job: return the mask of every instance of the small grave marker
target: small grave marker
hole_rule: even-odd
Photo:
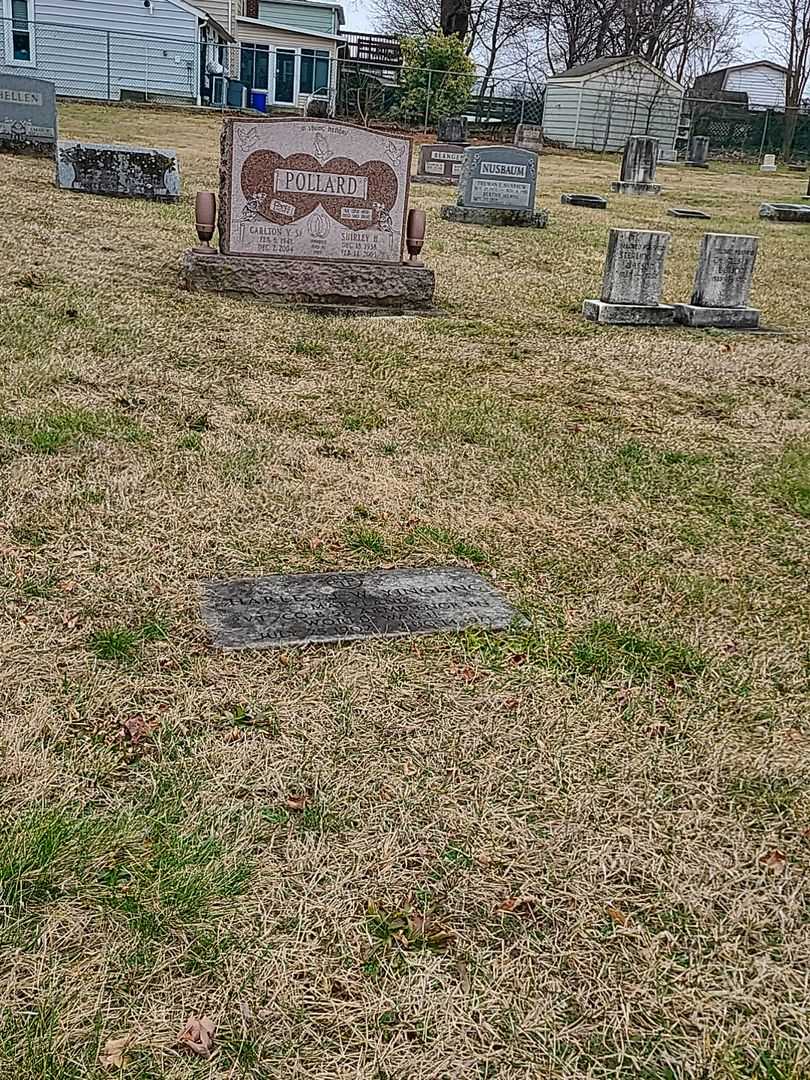
[[[708,233],[703,236],[690,304],[674,304],[676,321],[689,326],[747,329],[759,327],[760,311],[748,306],[750,289],[758,245],[758,237],[743,235]]]
[[[708,169],[708,161],[707,161],[710,139],[706,136],[694,136],[689,140],[688,155],[686,163],[687,167]]]
[[[707,212],[692,208],[669,208],[666,215],[678,218],[694,219],[707,220],[711,220],[711,215]]]
[[[203,583],[203,610],[215,646],[227,649],[256,649],[303,644],[350,641],[365,638],[394,637],[443,631],[455,631],[472,626],[501,630],[520,620],[517,612],[488,581],[473,571],[462,568],[412,569],[312,574],[286,574]]]
[[[810,222],[810,207],[802,204],[782,203],[762,203],[759,210],[759,217],[778,221],[804,223]]]
[[[604,269],[601,298],[597,300],[586,300],[583,305],[583,314],[587,320],[599,323],[654,326],[671,324],[674,320],[674,308],[670,305],[661,305],[660,299],[665,261],[671,234],[665,232],[617,229],[611,229]]]
[[[537,152],[542,152],[544,145],[543,131],[542,126],[523,123],[517,125],[514,141],[515,145],[521,148]]]
[[[0,73],[0,152],[43,154],[53,157],[57,140],[57,119],[54,84],[48,81],[29,77]]]
[[[425,144],[420,149],[417,170],[416,174],[411,178],[413,183],[425,183],[449,186],[457,183],[461,170],[464,153],[464,149],[462,145],[451,143],[440,143],[438,144]]]
[[[468,142],[467,125],[466,117],[462,116],[443,116],[439,118],[437,125],[437,142],[442,143],[466,144]]]
[[[659,140],[648,137],[631,136],[626,142],[623,154],[619,181],[613,182],[611,186],[613,191],[625,195],[643,195],[650,196],[660,194],[661,186],[655,183],[655,178],[659,152]]]
[[[776,155],[771,153],[772,154],[765,154],[760,169],[761,172],[777,172]]]
[[[177,202],[180,196],[180,178],[176,152],[171,150],[102,144],[93,144],[60,140],[57,149],[57,181],[60,188],[83,193],[128,198],[140,198],[164,202]]]
[[[591,208],[606,209],[608,205],[607,199],[601,196],[593,194],[573,193],[563,193],[560,198],[560,202],[564,204],[587,207]]]

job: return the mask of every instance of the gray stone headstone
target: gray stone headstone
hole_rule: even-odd
[[[461,568],[419,569],[407,568],[354,573],[286,574],[204,583],[202,610],[215,646],[228,649],[264,648],[300,644],[347,641],[371,637],[395,637],[439,631],[456,631],[469,626],[503,629],[521,620],[516,611],[489,582],[473,571]]]
[[[810,223],[810,207],[802,204],[782,203],[762,203],[760,207],[759,214],[760,218],[789,222]]]
[[[59,141],[57,149],[57,186],[68,190],[91,194],[144,199],[175,203],[180,197],[180,178],[176,151],[170,150],[116,145],[83,143],[72,141]]]
[[[584,300],[582,313],[590,322],[619,325],[655,326],[672,324],[674,318],[674,307],[660,303],[664,268],[670,235],[666,232],[618,229],[610,229],[600,300]]]
[[[622,158],[620,176],[620,181],[638,184],[653,184],[655,180],[659,146],[658,140],[650,137],[631,136],[627,141]]]
[[[749,295],[759,239],[755,236],[708,233],[703,235],[691,304],[708,307],[744,307],[748,305]]]
[[[514,142],[516,146],[526,149],[541,152],[543,149],[544,143],[543,130],[541,126],[523,123],[517,125]]]
[[[669,208],[666,215],[678,218],[710,220],[712,216],[707,212],[691,208]]]
[[[601,196],[593,194],[573,193],[563,193],[560,198],[560,203],[565,204],[593,208],[606,209],[608,205],[607,199]]]
[[[659,303],[663,280],[664,266],[671,234],[665,232],[619,229],[610,229],[608,247],[604,268],[601,298],[605,303],[650,305]]]
[[[709,137],[705,136],[694,136],[689,140],[688,156],[686,164],[691,167],[708,168],[707,160],[709,147]]]
[[[468,141],[467,130],[467,121],[465,116],[445,116],[438,119],[437,127],[437,141],[440,142],[463,144]]]
[[[57,139],[57,119],[54,83],[44,80],[8,74],[0,72],[0,151],[39,153],[53,156]]]
[[[776,155],[771,153],[772,154],[765,154],[760,169],[761,172],[777,172]]]
[[[506,146],[481,147],[475,146],[465,149],[459,185],[458,206],[474,208],[530,210],[534,209],[538,157],[534,152]]]
[[[458,180],[461,171],[464,152],[464,148],[458,144],[448,143],[426,144],[420,148],[416,179],[438,183],[455,184]]]

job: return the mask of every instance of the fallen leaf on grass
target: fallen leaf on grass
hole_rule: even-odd
[[[99,1056],[99,1062],[101,1066],[111,1068],[122,1068],[125,1062],[125,1056],[126,1052],[131,1046],[134,1040],[134,1036],[130,1034],[122,1037],[107,1040]]]
[[[629,925],[630,921],[630,917],[620,909],[611,905],[607,905],[607,913],[613,922],[618,925],[625,926]]]
[[[198,1018],[190,1016],[177,1038],[177,1044],[190,1050],[195,1054],[201,1057],[209,1057],[213,1048],[214,1036],[214,1026],[209,1017]]]
[[[285,805],[288,810],[299,812],[304,810],[308,804],[308,799],[306,794],[290,794],[285,801]]]
[[[533,896],[528,895],[524,896],[514,896],[505,898],[496,908],[497,911],[509,914],[520,915],[526,915],[530,913],[537,902],[537,898]]]
[[[143,716],[133,716],[122,721],[122,727],[124,735],[128,738],[131,743],[136,745],[153,732],[155,728],[154,722],[146,720]]]
[[[759,857],[759,862],[761,866],[772,871],[777,874],[782,873],[786,866],[787,860],[785,854],[778,849],[772,849]]]

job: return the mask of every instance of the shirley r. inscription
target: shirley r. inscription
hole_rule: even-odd
[[[481,575],[463,568],[410,569],[406,568],[356,573],[286,574],[203,583],[203,616],[212,633],[213,645],[227,649],[256,649],[299,644],[347,641],[370,637],[394,637],[443,631],[454,631],[473,626],[502,630],[520,619],[514,608]]]
[[[223,130],[220,243],[223,254],[277,256],[373,262],[400,262],[406,214],[410,139],[319,119],[240,120],[226,119]]]

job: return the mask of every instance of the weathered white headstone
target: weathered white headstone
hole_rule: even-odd
[[[318,119],[287,119],[257,120],[237,118],[224,121],[220,210],[220,249],[225,254],[262,255],[364,262],[400,263],[406,222],[411,143],[408,138]]]
[[[691,304],[675,304],[676,321],[691,326],[738,328],[757,328],[761,312],[748,306],[750,289],[758,246],[758,237],[745,235],[706,233],[702,240],[691,300]]]
[[[49,81],[4,73],[0,72],[0,151],[15,152],[40,153],[53,156],[57,139],[57,119],[54,84]]]
[[[600,300],[585,300],[582,313],[588,320],[603,323],[640,325],[664,325],[674,322],[674,310],[672,306],[659,304],[665,263],[670,237],[668,232],[618,229],[610,229],[608,249],[605,261],[601,296]]]
[[[760,172],[777,172],[776,157],[774,153],[764,155],[762,164],[760,166]]]
[[[626,195],[658,195],[662,188],[654,182],[659,152],[659,140],[649,137],[631,136],[625,145],[621,163],[620,180],[611,184],[612,191]]]

